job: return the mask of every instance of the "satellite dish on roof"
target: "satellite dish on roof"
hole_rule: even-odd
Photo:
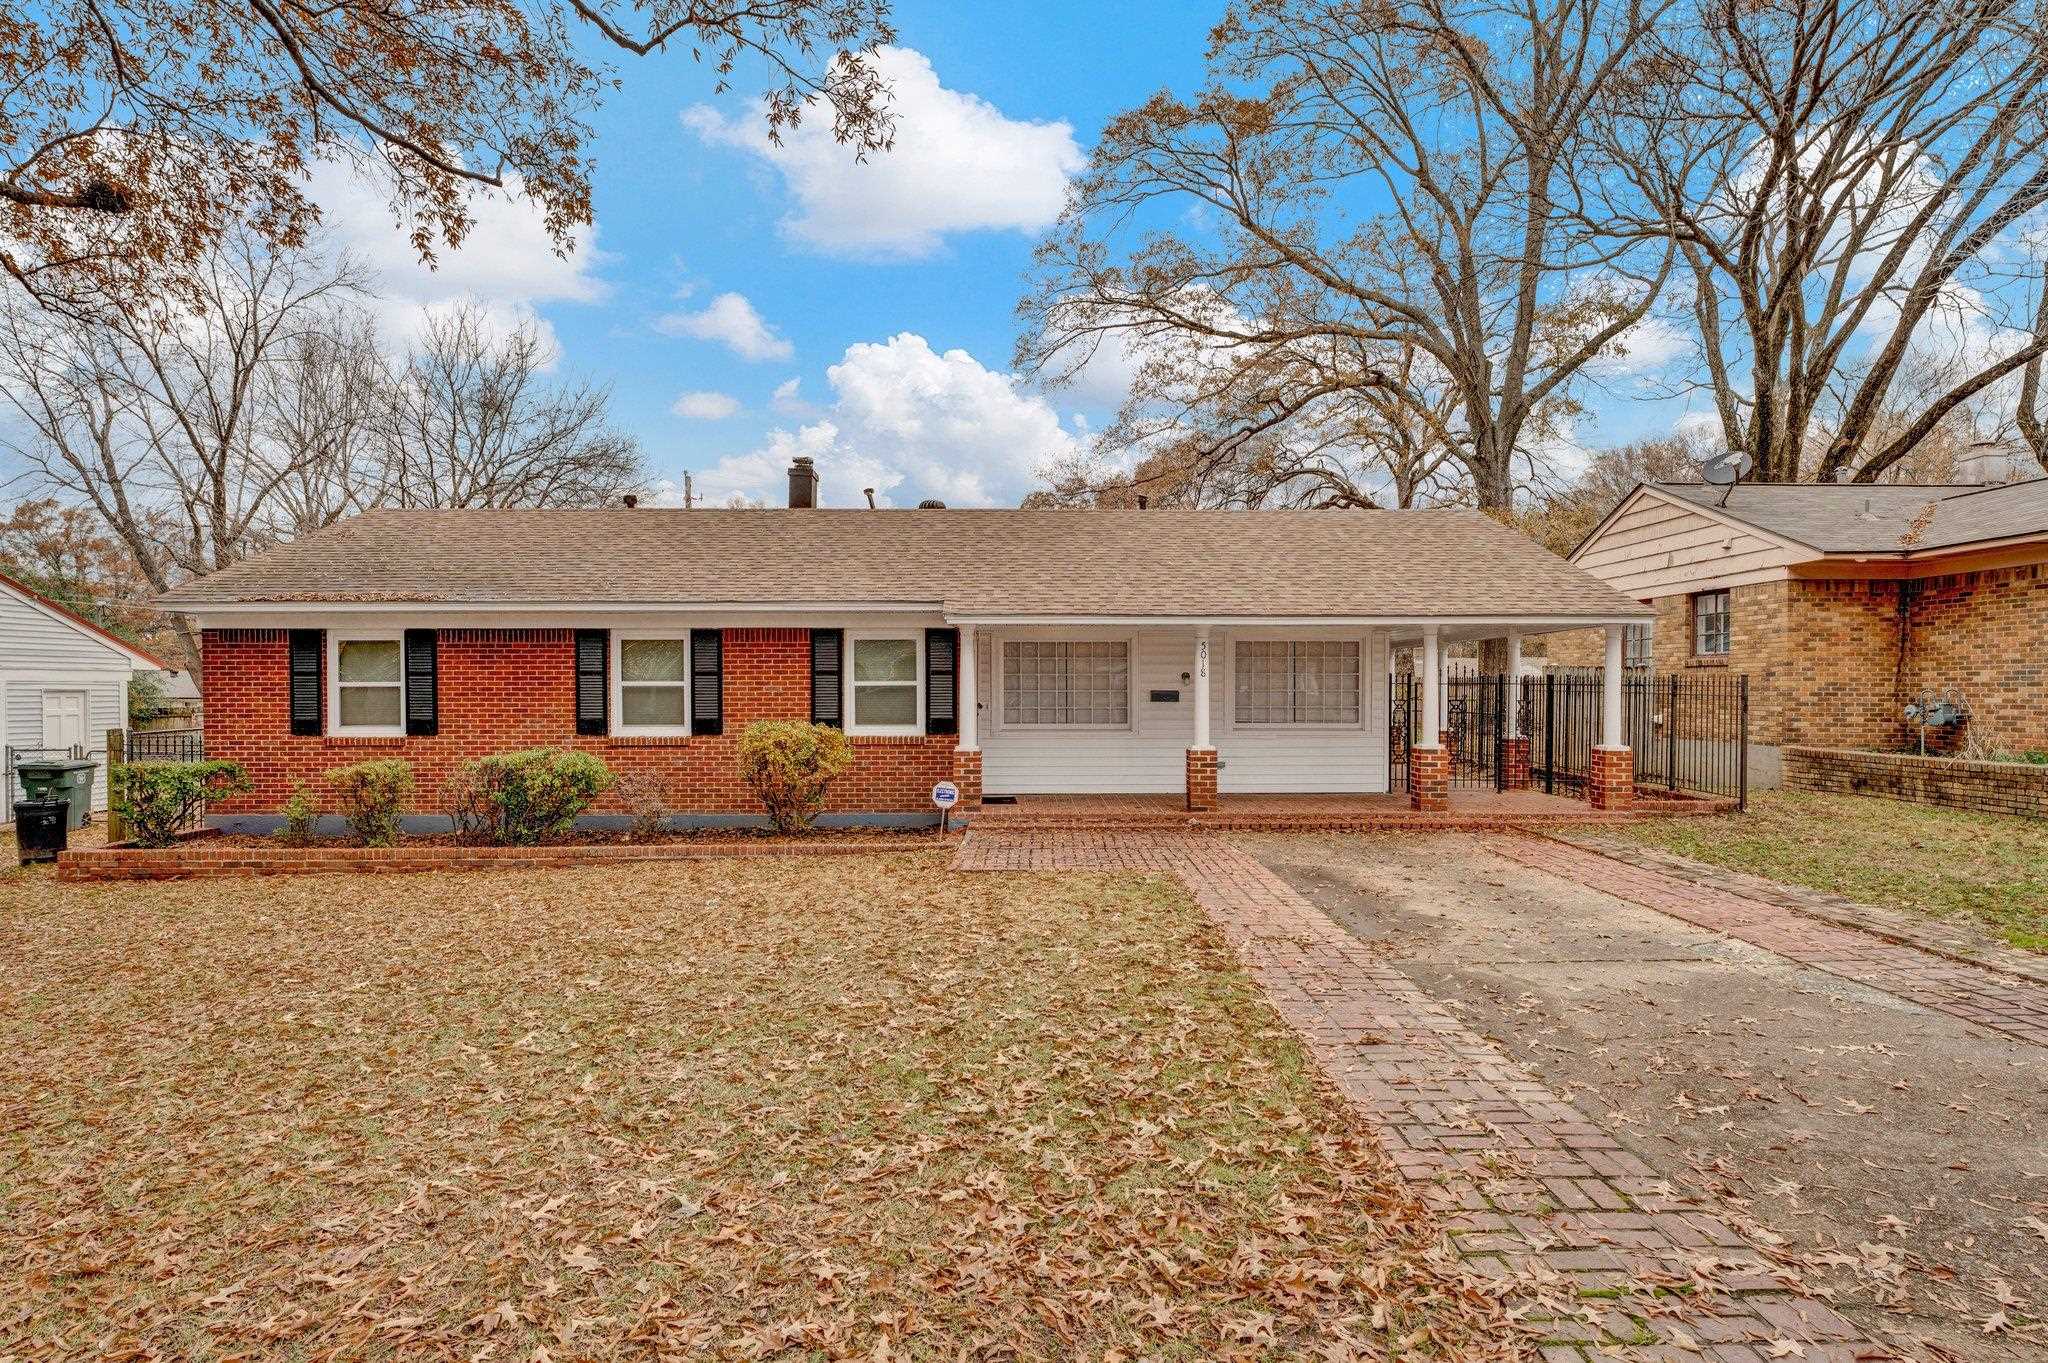
[[[1730,486],[1748,474],[1754,468],[1754,461],[1748,454],[1728,449],[1712,456],[1702,462],[1701,475],[1704,482],[1717,486]]]
[[[1754,460],[1744,452],[1727,450],[1706,458],[1701,465],[1701,477],[1705,483],[1724,488],[1719,504],[1725,507],[1734,485],[1754,467]]]

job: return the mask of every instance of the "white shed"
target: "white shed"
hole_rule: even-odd
[[[11,804],[23,794],[13,769],[20,760],[62,755],[77,749],[102,764],[94,786],[94,810],[105,809],[105,734],[126,724],[128,680],[135,671],[166,670],[169,666],[14,580],[0,574],[0,742],[5,748],[5,801],[0,803],[0,822],[12,821]]]

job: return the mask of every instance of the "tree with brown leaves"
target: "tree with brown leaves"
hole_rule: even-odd
[[[1908,0],[1701,0],[1696,21],[1661,31],[1655,61],[1687,76],[1682,92],[1687,118],[1634,126],[1620,121],[1616,159],[1628,165],[1658,216],[1673,223],[1686,263],[1703,364],[1699,382],[1714,402],[1728,445],[1751,453],[1762,481],[1879,479],[1960,411],[2010,389],[2048,353],[2048,326],[2025,315],[2025,281],[2040,270],[2030,259],[2024,229],[2048,201],[2048,17],[2039,0],[1985,0],[1954,7]]]
[[[1599,133],[1624,105],[1649,122],[1667,76],[1639,61],[1649,35],[1674,7],[1672,0],[1546,0],[1512,7],[1483,0],[1393,0],[1366,7],[1334,0],[1238,0],[1211,37],[1210,84],[1191,100],[1164,93],[1110,122],[1039,260],[1019,363],[1056,381],[1080,370],[1106,341],[1180,357],[1142,374],[1123,432],[1141,433],[1145,405],[1191,386],[1228,399],[1206,405],[1225,420],[1190,447],[1196,460],[1228,460],[1286,426],[1317,424],[1332,408],[1402,410],[1402,421],[1428,424],[1437,389],[1450,394],[1454,418],[1443,432],[1479,506],[1503,511],[1586,366],[1621,342],[1661,293],[1675,256],[1668,234],[1633,202],[1622,212],[1610,200],[1634,189],[1603,154]]]
[[[114,308],[181,284],[234,224],[244,225],[269,246],[300,246],[318,215],[306,194],[306,173],[326,160],[374,169],[422,260],[459,246],[471,225],[474,194],[486,188],[515,189],[537,203],[560,250],[591,220],[588,115],[613,77],[573,54],[584,31],[627,53],[683,49],[710,65],[722,90],[742,64],[770,73],[765,101],[770,134],[781,134],[822,100],[841,139],[864,151],[888,145],[892,127],[872,53],[891,37],[887,0],[625,0],[248,0],[57,0],[0,15],[0,270],[48,307]]]

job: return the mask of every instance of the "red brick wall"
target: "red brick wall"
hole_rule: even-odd
[[[1799,579],[1733,588],[1731,652],[1723,663],[1691,658],[1690,599],[1682,594],[1659,599],[1654,651],[1658,671],[1724,666],[1751,677],[1752,737],[1757,743],[1896,750],[1913,745],[1917,734],[1903,719],[1901,707],[1924,689],[1958,694],[1973,708],[1979,739],[2005,751],[2048,750],[2048,565],[2029,565],[1929,578],[1906,585],[1910,602],[1906,647],[1901,657],[1900,581]],[[1604,641],[1597,630],[1547,636],[1547,660],[1556,665],[1600,666]],[[1953,748],[1959,735],[1930,733],[1930,748]]]
[[[2048,751],[2048,565],[2036,564],[1925,579],[1911,608],[1912,629],[1906,671],[1908,698],[1924,688],[1957,693],[1972,707],[1974,738],[2003,752]],[[1844,746],[1839,740],[1815,739],[1831,746]]]
[[[256,785],[251,794],[212,806],[217,813],[274,812],[301,782],[319,799],[322,772],[373,757],[400,756],[413,765],[416,781],[415,812],[438,814],[440,785],[461,762],[481,755],[537,746],[560,746],[593,752],[617,773],[646,772],[658,778],[669,806],[677,813],[761,813],[759,802],[737,777],[737,736],[757,719],[806,719],[809,714],[808,630],[752,628],[724,630],[725,733],[717,737],[655,738],[578,737],[574,732],[573,632],[565,629],[453,629],[439,632],[439,734],[431,738],[294,737],[288,721],[286,632],[279,630],[206,630],[203,669],[208,756],[241,762]],[[930,786],[953,773],[954,736],[855,738],[856,764],[832,787],[828,812],[930,813]],[[599,811],[619,812],[617,800],[608,796]]]

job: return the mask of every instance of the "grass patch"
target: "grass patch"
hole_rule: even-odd
[[[1652,821],[1616,829],[1617,835],[1722,867],[1837,893],[1864,902],[1940,917],[1964,916],[1976,920],[2017,948],[2048,953],[2048,823],[2015,817],[1951,811],[1878,798],[1773,792],[1753,797],[1747,815]]]
[[[955,1359],[1516,1358],[1516,1330],[1438,1254],[1436,1233],[1354,1114],[1325,1086],[1201,914],[1170,881],[1132,876],[949,875],[936,855],[516,873],[62,887],[43,874],[14,878],[0,902],[0,1287],[0,1357]]]

